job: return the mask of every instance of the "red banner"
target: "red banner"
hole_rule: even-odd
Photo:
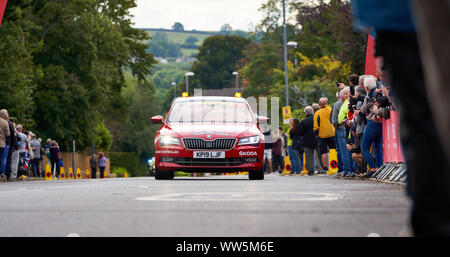
[[[401,149],[398,124],[399,124],[399,117],[398,112],[394,111],[390,111],[390,118],[386,120],[383,118],[383,159],[385,163],[394,162],[405,162],[403,153]]]
[[[7,0],[0,0],[0,26],[1,26],[2,21],[5,9],[6,9]]]
[[[399,127],[399,117],[398,112],[394,111],[390,111],[390,118],[386,120],[383,120],[383,158],[384,162],[388,163],[393,162],[404,162],[404,156],[401,148],[399,136]],[[365,74],[377,76],[377,65],[381,65],[377,61],[374,55],[375,41],[373,37],[369,33],[367,41],[365,63]]]
[[[368,35],[368,36],[366,48],[365,69],[365,73],[364,74],[368,75],[372,75],[377,76],[376,71],[376,60],[374,54],[375,41],[373,37],[369,34]]]

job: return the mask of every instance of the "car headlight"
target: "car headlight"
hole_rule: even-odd
[[[181,145],[180,139],[175,137],[167,136],[161,136],[159,139],[159,143],[161,146],[174,145]]]
[[[258,145],[260,142],[260,137],[258,136],[253,136],[249,137],[241,138],[240,137],[238,145]]]

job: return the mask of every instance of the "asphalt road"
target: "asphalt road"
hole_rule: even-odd
[[[408,224],[410,202],[406,196],[404,186],[388,184],[367,180],[353,180],[339,179],[329,176],[289,176],[267,175],[264,181],[249,181],[246,176],[218,176],[198,178],[177,178],[171,181],[158,181],[151,177],[110,179],[49,181],[33,181],[0,183],[0,236],[54,236],[58,237],[73,236],[89,237],[96,236],[175,236],[179,237],[190,236],[208,237],[213,236],[289,237],[294,236],[412,236]]]

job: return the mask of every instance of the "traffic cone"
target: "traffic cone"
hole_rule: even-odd
[[[74,178],[73,168],[72,170],[72,168],[69,168],[69,177],[67,177],[71,180],[75,179]]]
[[[59,179],[61,180],[65,180],[66,178],[65,171],[64,167],[60,167],[60,172]]]
[[[91,177],[90,171],[91,170],[87,169],[85,175],[86,173],[86,179],[90,179]]]
[[[53,178],[51,170],[50,165],[46,165],[45,174],[45,180],[53,180]]]
[[[336,174],[338,170],[338,166],[337,157],[336,149],[330,149],[329,152],[329,162],[327,175],[332,175]]]
[[[283,169],[282,175],[288,175],[290,173],[291,169],[291,164],[290,160],[288,156],[285,156],[285,163],[284,161],[285,165],[284,170]]]
[[[128,173],[126,171],[124,174],[124,178],[128,178]]]
[[[79,168],[77,168],[76,173],[76,179],[82,179],[81,172]]]

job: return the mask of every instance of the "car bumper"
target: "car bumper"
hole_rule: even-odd
[[[182,147],[158,148],[155,155],[156,159],[157,169],[163,171],[174,171],[197,172],[219,172],[254,171],[262,170],[261,169],[263,165],[264,147],[246,146],[242,146],[225,151],[225,159],[199,159],[193,158],[194,150],[189,150]],[[216,150],[197,150],[200,151],[218,151]]]

